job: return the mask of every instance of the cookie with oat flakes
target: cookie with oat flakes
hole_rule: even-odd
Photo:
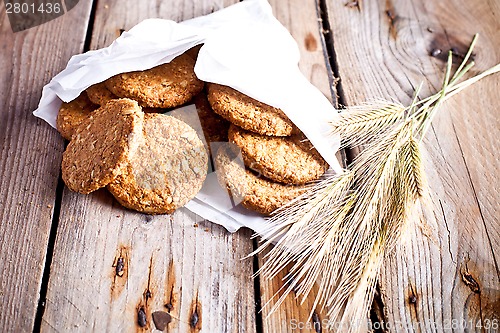
[[[58,131],[65,139],[70,140],[72,136],[75,132],[77,127],[83,120],[88,118],[92,111],[93,111],[99,107],[93,104],[84,92],[74,100],[67,103],[63,102],[61,106],[58,114],[56,120],[56,127]]]
[[[124,170],[107,188],[122,205],[130,209],[149,214],[169,214],[184,205],[196,195],[201,188],[207,173],[208,156],[204,147],[196,132],[187,124],[170,116],[162,114],[145,114],[144,128],[138,148],[130,157],[127,165]]]
[[[93,103],[99,105],[104,105],[109,101],[113,99],[117,99],[119,98],[106,88],[105,82],[101,82],[93,85],[87,88],[86,91],[89,98],[92,102]]]
[[[247,130],[264,135],[275,136],[291,136],[296,130],[296,128],[283,111],[258,101],[237,91],[227,86],[211,83],[207,85],[208,93],[208,99],[214,111],[232,123]]]
[[[184,54],[175,58],[169,63],[163,64],[147,70],[124,73],[116,75],[105,81],[106,87],[114,94],[120,97],[127,97],[138,101],[141,106],[153,108],[172,108],[184,104],[190,100],[203,89],[204,83],[197,78],[194,72],[195,61],[189,56]]]
[[[217,169],[217,177],[219,182],[222,187],[227,189],[235,202],[240,202],[246,208],[266,215],[271,213],[295,198],[305,192],[306,188],[305,186],[288,185],[274,182],[245,169],[238,161],[238,154],[239,150],[235,145],[223,146],[218,149],[215,161]]]
[[[87,194],[107,185],[116,178],[127,164],[129,155],[137,148],[139,136],[142,132],[144,114],[137,102],[127,99],[117,99],[109,102],[105,105],[91,113],[88,118],[82,121],[75,132],[62,157],[62,178],[70,190],[81,193]]]
[[[306,183],[317,179],[327,171],[328,165],[318,152],[302,133],[297,134],[287,137],[279,137],[265,136],[242,129],[234,125],[231,125],[228,132],[229,141],[237,145],[241,150],[243,159],[246,166],[260,173],[266,177],[274,181],[297,185]]]

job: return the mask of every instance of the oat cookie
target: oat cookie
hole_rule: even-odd
[[[242,129],[232,124],[229,129],[229,140],[235,144],[241,149],[244,162],[246,166],[260,173],[266,177],[272,180],[289,184],[303,184],[310,181],[318,179],[329,168],[326,162],[302,133],[296,134],[289,137],[279,137],[265,136]]]
[[[92,114],[80,124],[63,154],[62,163],[62,178],[70,190],[86,194],[105,186],[116,178],[127,164],[129,154],[136,148],[138,135],[142,133],[143,119],[143,113],[136,102],[128,99],[117,99],[109,102],[104,106],[92,112]]]
[[[89,98],[92,103],[100,105],[104,105],[109,101],[113,99],[117,99],[118,97],[108,90],[104,82],[102,82],[93,85],[86,89],[87,94]]]
[[[306,187],[302,186],[287,185],[271,181],[263,177],[259,177],[250,171],[243,168],[236,160],[237,153],[235,153],[236,147],[223,146],[217,151],[217,155],[215,161],[217,168],[217,176],[220,184],[230,192],[235,202],[240,202],[245,207],[263,214],[269,214],[306,191]]]
[[[91,102],[85,93],[83,93],[74,100],[70,102],[66,103],[63,102],[60,108],[58,115],[56,119],[56,126],[58,131],[65,139],[70,140],[75,131],[77,127],[84,119],[88,118],[91,112],[99,107],[91,103]]]
[[[212,83],[208,85],[208,99],[214,111],[234,124],[239,126],[247,130],[264,135],[279,136],[289,136],[295,131],[295,127],[282,110],[267,105],[245,95],[227,86]]]
[[[154,214],[172,213],[176,209],[184,205],[198,193],[206,176],[207,170],[207,156],[204,146],[193,129],[185,123],[172,117],[161,114],[146,114],[145,117],[142,141],[135,152],[130,155],[129,162],[124,171],[113,182],[108,185],[108,189],[123,206],[145,213]]]
[[[117,96],[130,98],[138,101],[141,106],[155,108],[172,108],[183,104],[189,101],[203,89],[204,83],[197,78],[194,72],[195,61],[190,56],[183,54],[174,59],[169,63],[160,65],[149,70],[126,73],[116,75],[105,81],[106,87]]]

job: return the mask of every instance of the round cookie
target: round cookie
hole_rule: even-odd
[[[58,114],[56,120],[56,127],[59,132],[65,139],[70,140],[72,136],[75,132],[77,127],[84,119],[88,118],[92,111],[93,111],[99,107],[91,103],[91,102],[85,93],[83,93],[72,101],[67,103],[63,102],[61,106]]]
[[[217,152],[215,160],[218,180],[221,186],[227,189],[232,196],[235,202],[240,202],[244,207],[267,215],[284,205],[306,191],[306,187],[289,185],[273,182],[263,177],[259,177],[250,171],[243,168],[241,164],[237,161],[237,153],[233,150],[240,150],[235,147],[222,146]]]
[[[129,154],[137,148],[138,136],[142,131],[144,114],[136,102],[128,99],[117,99],[109,102],[104,106],[96,110],[80,124],[63,154],[62,163],[62,178],[70,190],[81,193],[86,194],[105,186],[116,178],[127,164]]]
[[[104,82],[102,82],[93,85],[87,88],[86,91],[89,98],[92,103],[100,105],[104,105],[109,101],[113,99],[117,99],[118,97],[108,90]]]
[[[288,184],[303,184],[317,179],[327,171],[328,165],[326,162],[302,133],[296,134],[289,137],[279,137],[265,136],[241,129],[234,125],[231,125],[228,132],[229,141],[237,145],[241,150],[243,159],[246,166],[260,173],[271,180]]]
[[[105,81],[106,87],[114,94],[120,97],[127,97],[138,101],[141,106],[155,108],[172,108],[184,104],[190,100],[203,89],[204,83],[197,78],[194,72],[195,61],[189,56],[184,54],[175,58],[169,63],[160,65],[148,70],[118,74]]]
[[[295,131],[295,127],[282,110],[267,105],[245,95],[227,86],[212,83],[208,85],[208,99],[214,111],[232,123],[247,130],[264,135],[277,136],[289,136]]]
[[[191,200],[200,190],[206,176],[208,158],[203,144],[193,129],[185,123],[172,117],[161,114],[146,114],[145,117],[142,141],[137,150],[131,155],[125,169],[107,188],[123,206],[148,214],[158,214],[171,213]]]

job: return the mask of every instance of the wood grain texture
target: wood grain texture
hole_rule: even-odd
[[[458,95],[443,106],[425,140],[426,154],[426,169],[429,180],[433,211],[424,215],[424,219],[433,229],[433,239],[427,238],[419,229],[412,235],[404,258],[389,257],[384,263],[380,280],[381,294],[386,319],[390,326],[389,331],[406,332],[482,331],[476,324],[482,320],[483,326],[500,317],[500,275],[498,266],[500,249],[500,226],[498,217],[499,123],[498,94],[500,83],[497,76],[488,78]],[[371,98],[394,98],[408,104],[415,87],[424,80],[423,97],[438,90],[444,74],[444,61],[447,51],[453,48],[456,53],[463,55],[475,32],[481,33],[475,53],[476,70],[484,70],[500,62],[500,4],[496,1],[423,1],[401,0],[347,2],[334,0],[326,0],[341,81],[347,104],[353,105]]]
[[[246,231],[230,234],[221,227],[211,223],[196,220],[194,215],[182,209],[171,215],[149,216],[124,210],[105,190],[83,197],[65,192],[63,206],[68,208],[61,217],[47,299],[47,308],[43,318],[42,331],[111,332],[146,332],[157,331],[151,315],[157,311],[170,313],[172,320],[168,325],[168,332],[253,332],[255,328],[255,314],[251,260],[239,260],[252,249],[248,244],[250,233]],[[141,325],[140,314],[142,310],[145,319]]]
[[[78,332],[146,332],[158,331],[151,315],[155,312],[169,313],[173,320],[165,328],[170,332],[252,332],[256,331],[253,271],[252,260],[240,260],[252,251],[251,231],[245,229],[233,234],[182,209],[169,216],[148,216],[123,209],[105,189],[87,196],[72,193],[65,188],[47,295],[47,306],[42,323],[42,332],[63,332],[71,330]],[[144,2],[116,0],[98,2],[91,44],[92,49],[107,46],[119,35],[121,29],[128,29],[145,18],[158,17],[179,21],[211,12],[228,4],[221,1],[199,1]]]
[[[333,82],[333,75],[329,63],[325,57],[326,52],[324,46],[324,41],[321,29],[321,19],[318,14],[316,1],[306,0],[308,1],[290,0],[283,1],[275,0],[270,0],[274,15],[288,30],[297,42],[301,56],[299,67],[308,80],[314,85],[331,101],[335,103],[335,96]]]
[[[297,42],[301,55],[299,66],[303,74],[321,91],[331,100],[335,102],[335,95],[332,80],[333,74],[325,57],[323,36],[321,32],[321,27],[315,1],[287,0],[288,1],[271,0],[270,4],[277,19],[286,27]],[[320,309],[314,307],[315,290],[303,303],[292,294],[290,294],[276,312],[270,313],[271,308],[277,299],[272,297],[284,286],[282,280],[287,273],[282,272],[274,279],[270,280],[260,279],[260,287],[263,323],[263,332],[316,332],[320,331],[329,332],[326,324],[327,317]],[[259,265],[263,264],[263,254],[259,254]],[[269,302],[267,306],[263,305]]]
[[[320,332],[331,332],[330,327],[326,311],[322,311],[321,307],[314,304],[315,298],[317,294],[317,287],[314,287],[306,299],[299,298],[293,293],[289,294],[284,301],[276,311],[271,313],[271,309],[275,306],[279,297],[282,295],[283,281],[289,271],[282,270],[274,279],[270,280],[261,279],[260,284],[261,302],[262,310],[263,332],[309,332],[313,333]],[[265,254],[269,251],[266,251],[258,255],[259,265],[263,264]]]
[[[98,1],[98,5],[92,37],[90,49],[95,49],[105,47],[111,44],[122,32],[131,28],[142,20],[150,18],[160,18],[172,20],[178,22],[195,17],[208,14],[226,7],[237,2],[236,0],[205,0],[201,1],[191,0],[154,1],[150,0],[146,1],[131,1],[121,2],[113,0]]]
[[[36,108],[41,94],[42,86],[63,68],[71,55],[82,51],[90,8],[89,4],[81,4],[68,14],[46,24],[22,32],[12,33],[3,3],[0,7],[0,179],[0,265],[0,332],[31,332],[33,328],[46,256],[47,246],[56,197],[56,190],[60,167],[60,158],[63,148],[63,141],[55,130],[42,121],[34,117],[31,112]],[[72,31],[71,37],[67,33],[68,29]]]

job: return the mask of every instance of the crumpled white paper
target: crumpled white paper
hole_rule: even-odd
[[[341,168],[335,156],[340,146],[339,138],[329,136],[327,121],[332,119],[337,112],[325,96],[302,75],[298,67],[300,54],[295,40],[273,15],[271,7],[266,0],[247,0],[211,14],[178,23],[169,20],[149,19],[140,23],[114,41],[109,47],[73,56],[64,70],[56,76],[43,88],[42,97],[34,115],[43,119],[55,128],[57,114],[62,101],[69,102],[90,86],[120,73],[148,69],[170,61],[192,47],[203,43],[195,67],[195,73],[201,80],[226,85],[262,102],[281,109],[307,137],[332,168],[338,172]],[[210,173],[200,193],[185,206],[203,218],[222,225],[229,231],[234,232],[244,225],[258,232],[265,228],[265,219],[260,215],[237,206],[232,206],[227,194],[218,184],[215,173]]]

